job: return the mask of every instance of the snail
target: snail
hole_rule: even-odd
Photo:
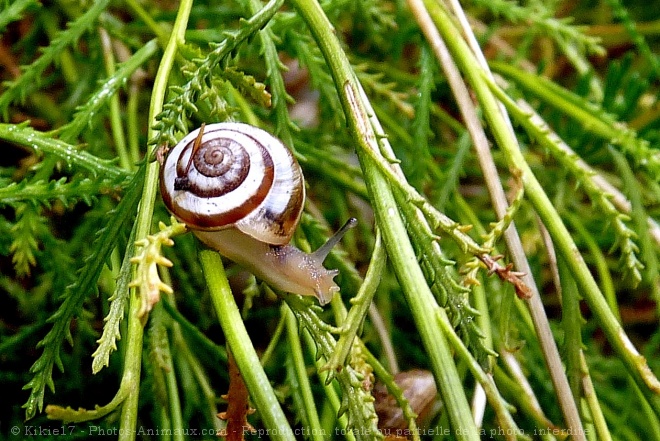
[[[289,244],[301,217],[305,198],[304,179],[299,165],[289,150],[281,141],[264,130],[242,123],[216,123],[200,127],[187,135],[171,150],[161,164],[160,179],[161,195],[168,210],[180,221],[186,224],[202,242],[248,270],[274,288],[291,293],[317,297],[321,305],[328,303],[339,288],[333,280],[339,270],[327,270],[322,264],[332,248],[357,221],[353,217],[340,230],[315,252],[308,254]]]
[[[430,371],[421,369],[414,369],[397,373],[394,377],[394,382],[402,391],[412,410],[417,415],[416,422],[422,427],[440,412],[442,405],[438,398],[436,385],[433,375]],[[378,426],[382,433],[386,435],[404,432],[408,427],[408,422],[404,417],[403,412],[394,396],[388,392],[387,387],[382,383],[377,383],[372,392],[374,399],[374,406],[378,419]]]

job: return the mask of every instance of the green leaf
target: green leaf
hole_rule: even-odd
[[[112,251],[116,246],[116,237],[134,215],[141,193],[144,174],[144,166],[134,175],[122,200],[109,216],[106,226],[100,230],[94,243],[92,252],[88,257],[75,282],[69,286],[62,297],[63,301],[59,308],[48,320],[52,324],[52,328],[40,343],[38,347],[43,347],[43,353],[30,369],[31,379],[23,388],[31,390],[29,399],[23,406],[26,410],[26,419],[30,419],[35,416],[36,412],[42,410],[46,385],[54,392],[54,384],[52,378],[53,365],[57,365],[60,370],[64,369],[61,360],[60,349],[65,339],[71,340],[70,322],[75,315],[80,314],[83,303],[87,297],[96,291],[98,278],[104,265]]]

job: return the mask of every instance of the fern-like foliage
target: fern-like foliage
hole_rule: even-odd
[[[59,201],[67,207],[78,201],[82,201],[91,206],[96,197],[103,194],[119,193],[123,178],[119,180],[105,179],[92,180],[88,178],[76,177],[70,179],[63,177],[58,180],[30,182],[26,179],[16,183],[12,183],[0,189],[0,205],[6,204],[10,205],[20,202],[29,202],[34,205],[42,205],[49,209],[54,201]]]
[[[509,0],[473,0],[474,4],[487,9],[496,16],[500,16],[512,23],[523,24],[527,26],[538,34],[551,38],[559,43],[560,47],[575,47],[581,55],[596,54],[604,54],[604,50],[600,45],[599,38],[586,35],[579,27],[571,24],[573,20],[569,18],[560,19],[555,17],[550,4],[535,2],[525,5]]]
[[[634,130],[621,121],[617,121],[616,117],[606,112],[601,106],[589,102],[578,95],[558,85],[543,77],[526,73],[506,64],[497,62],[491,64],[494,70],[505,75],[527,91],[541,99],[546,103],[560,110],[567,116],[577,121],[585,132],[590,133],[618,147],[625,153],[633,158],[638,166],[647,170],[653,179],[660,182],[660,151],[652,147],[646,139],[640,138]]]
[[[625,192],[631,202],[631,217],[633,221],[638,239],[636,243],[640,245],[642,259],[645,265],[645,270],[642,278],[646,280],[652,287],[656,303],[660,299],[657,297],[660,292],[660,286],[656,283],[660,279],[658,257],[653,248],[653,241],[650,234],[648,220],[650,217],[644,205],[642,196],[643,192],[641,186],[635,178],[630,166],[622,154],[610,148],[611,153],[622,178]],[[627,262],[628,265],[635,264],[638,262]],[[641,263],[636,266],[641,270]]]
[[[47,67],[51,65],[66,48],[75,44],[85,31],[89,29],[99,16],[106,8],[111,0],[100,0],[94,2],[88,11],[74,21],[70,23],[68,29],[60,32],[52,41],[50,45],[43,49],[41,56],[33,63],[29,66],[22,67],[22,75],[14,81],[4,84],[8,87],[0,97],[0,112],[6,120],[7,118],[8,106],[12,103],[20,99],[24,99],[28,90],[32,90],[34,86],[40,84],[40,78]]]
[[[275,132],[290,148],[294,148],[292,131],[298,131],[297,127],[290,118],[287,106],[293,99],[286,90],[282,73],[287,68],[280,59],[276,43],[279,41],[272,29],[272,23],[268,23],[270,24],[258,34],[261,44],[261,50],[263,55],[266,68],[266,76],[268,80],[273,98],[273,104],[275,120]],[[249,10],[250,14],[256,14],[260,6],[260,2],[252,1]]]
[[[170,294],[174,293],[172,288],[168,285],[161,281],[158,271],[158,265],[170,267],[174,264],[161,254],[161,250],[162,246],[170,246],[174,245],[171,237],[181,234],[187,230],[185,224],[179,223],[172,217],[171,224],[168,228],[161,222],[159,226],[160,232],[137,242],[136,245],[140,247],[141,253],[130,260],[132,263],[137,264],[136,277],[128,286],[138,288],[141,299],[141,307],[138,314],[140,317],[149,312],[152,308],[160,299],[160,292],[164,292]]]
[[[35,6],[39,5],[38,0],[18,0],[8,3],[10,4],[0,11],[0,32],[3,32],[8,24],[21,19],[26,11]]]
[[[226,62],[231,53],[237,50],[238,45],[264,26],[281,6],[284,0],[273,0],[248,20],[242,20],[240,28],[234,31],[227,31],[225,40],[212,46],[213,50],[206,55],[203,59],[195,60],[196,68],[195,72],[188,72],[188,76],[192,75],[184,85],[170,88],[174,98],[164,105],[163,111],[157,117],[158,122],[155,127],[158,132],[157,136],[149,142],[158,145],[164,144],[173,145],[177,142],[176,132],[187,132],[187,115],[196,111],[197,107],[193,104],[208,90],[217,68]]]
[[[434,89],[434,74],[435,70],[431,52],[427,46],[423,45],[421,51],[419,62],[419,66],[420,74],[417,86],[418,93],[414,106],[414,119],[412,124],[414,152],[415,161],[410,161],[411,165],[407,174],[412,184],[419,189],[423,181],[428,177],[427,170],[428,165],[432,163],[429,142],[430,133],[429,129],[431,106],[432,99],[431,94]]]
[[[58,130],[59,135],[62,140],[71,141],[75,140],[79,135],[101,111],[104,107],[108,105],[109,101],[125,83],[130,76],[150,58],[156,53],[158,46],[156,40],[152,40],[141,48],[128,60],[119,66],[113,75],[99,82],[100,86],[94,94],[87,99],[85,103],[77,108],[76,112],[71,121]]]
[[[635,286],[641,279],[640,271],[643,267],[637,256],[639,249],[635,242],[636,234],[626,223],[631,219],[628,215],[619,211],[611,201],[611,194],[606,193],[595,181],[596,172],[587,165],[556,133],[552,131],[541,117],[528,105],[524,101],[514,102],[500,90],[494,88],[495,92],[511,114],[527,131],[536,141],[549,150],[552,154],[565,168],[573,173],[582,187],[616,233],[616,245],[621,251],[624,271],[630,275]]]
[[[354,38],[365,41],[369,41],[378,50],[384,51],[393,44],[391,37],[397,31],[397,25],[395,19],[393,3],[379,0],[363,0],[361,1],[351,1],[344,9],[349,15],[354,24],[352,31],[355,33]]]
[[[270,107],[271,103],[271,94],[266,90],[266,86],[262,83],[259,82],[252,76],[240,71],[233,67],[228,67],[219,74],[227,80],[238,90],[242,93],[248,96],[261,105],[265,107]]]
[[[131,261],[135,247],[134,242],[135,230],[135,225],[131,232],[126,250],[113,295],[108,299],[110,306],[108,314],[104,319],[105,323],[101,337],[97,340],[98,348],[93,352],[92,370],[93,374],[97,374],[104,367],[108,366],[110,356],[117,348],[116,343],[121,337],[119,326],[125,314],[125,310],[129,299],[129,286],[131,279],[133,267]]]
[[[294,27],[289,27],[281,29],[282,38],[286,47],[288,47],[291,54],[298,62],[298,63],[308,71],[310,80],[311,87],[319,92],[321,98],[319,101],[321,114],[337,127],[343,126],[343,113],[340,102],[336,94],[332,78],[319,49],[314,43],[310,35],[299,31]]]
[[[392,81],[388,82],[381,81],[386,75],[382,72],[370,72],[368,64],[362,64],[354,67],[358,78],[368,94],[383,98],[392,104],[399,111],[405,116],[412,117],[414,111],[412,106],[407,102],[408,98],[408,93],[397,90],[398,83]]]
[[[373,399],[369,390],[365,390],[363,382],[364,378],[363,373],[364,369],[358,369],[350,363],[337,372],[330,372],[332,378],[336,379],[342,392],[342,399],[339,411],[339,417],[345,413],[348,415],[348,429],[355,433],[356,440],[371,439],[376,436],[378,440],[382,437],[377,426],[377,418],[373,404]],[[336,344],[336,340],[331,333],[331,328],[318,316],[319,308],[308,303],[298,296],[286,295],[285,300],[302,326],[310,332],[317,346],[317,356],[328,359],[332,356]]]
[[[647,93],[650,87],[649,80],[634,69],[632,64],[633,60],[633,56],[627,55],[621,59],[611,63],[608,68],[603,85],[603,97],[601,105],[608,113],[615,115],[621,120],[628,120],[634,117],[636,112],[645,93]]]
[[[637,30],[637,26],[630,16],[627,9],[620,0],[607,0],[607,2],[612,9],[615,15],[623,24],[626,30],[630,36],[633,42],[637,47],[639,51],[651,68],[653,74],[656,79],[660,78],[660,58],[657,53],[654,53],[643,35]]]
[[[422,270],[432,292],[435,296],[439,305],[446,307],[453,326],[458,329],[458,333],[475,358],[484,369],[488,369],[488,356],[495,354],[484,344],[482,332],[478,328],[475,318],[480,314],[469,302],[469,295],[470,289],[460,284],[456,279],[452,270],[456,263],[444,257],[438,238],[431,230],[427,223],[419,222],[412,222],[413,213],[408,213],[410,221],[407,226]]]
[[[127,176],[125,171],[113,165],[113,161],[105,160],[77,148],[73,145],[55,138],[48,134],[32,129],[26,122],[18,125],[6,124],[0,124],[0,139],[2,139],[31,148],[38,152],[43,152],[63,161],[68,166],[85,170],[89,172],[94,176],[99,176],[113,179],[117,179]]]
[[[13,255],[12,260],[16,271],[19,276],[29,276],[32,268],[36,263],[35,253],[38,253],[39,245],[36,239],[47,233],[44,219],[39,216],[38,208],[25,205],[22,205],[16,214],[17,220],[11,230],[13,241],[9,250]]]
[[[52,371],[55,364],[62,371],[64,367],[61,360],[60,351],[61,346],[65,339],[71,341],[70,322],[75,315],[80,314],[83,303],[88,296],[96,290],[96,284],[102,269],[110,254],[115,247],[117,236],[134,214],[141,193],[144,170],[144,165],[128,185],[124,197],[109,218],[105,227],[99,231],[93,247],[92,253],[87,257],[86,262],[75,282],[67,288],[63,296],[63,302],[57,311],[49,318],[49,322],[53,324],[52,328],[39,344],[44,350],[42,354],[30,369],[31,379],[24,388],[31,390],[30,396],[24,406],[26,410],[26,419],[32,418],[38,410],[42,410],[46,385],[54,392],[54,384],[52,378]]]

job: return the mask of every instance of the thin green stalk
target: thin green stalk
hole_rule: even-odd
[[[474,90],[498,145],[506,155],[510,167],[518,170],[528,198],[533,205],[549,231],[560,253],[565,259],[581,289],[582,294],[601,325],[609,341],[655,410],[660,414],[660,384],[643,357],[638,352],[610,310],[580,253],[552,203],[531,170],[520,150],[518,144],[500,110],[498,103],[489,88],[497,86],[488,79],[467,47],[464,41],[456,37],[459,33],[452,24],[451,19],[438,4],[425,0],[435,24],[445,37],[454,58]]]
[[[370,264],[362,284],[356,296],[351,300],[352,306],[346,315],[345,309],[343,303],[337,302],[337,306],[342,307],[345,319],[337,322],[342,324],[342,332],[331,358],[326,365],[324,369],[335,370],[340,369],[344,364],[357,337],[358,330],[362,327],[374,294],[380,282],[387,259],[381,240],[381,235],[377,231],[375,245]]]
[[[630,387],[634,389],[634,395],[637,400],[639,400],[641,411],[647,418],[648,426],[647,432],[645,434],[648,440],[653,440],[657,441],[660,440],[660,422],[656,416],[652,407],[646,400],[643,393],[642,393],[637,385],[629,378]]]
[[[150,14],[146,11],[138,1],[134,0],[125,0],[126,5],[142,20],[158,39],[161,46],[165,47],[169,44],[168,32],[154,20]],[[178,36],[183,40],[183,34]],[[175,22],[174,29],[178,28]]]
[[[491,199],[498,217],[503,218],[507,215],[508,204],[490,149],[482,123],[463,78],[457,66],[456,54],[450,54],[449,48],[461,43],[460,49],[454,48],[454,52],[471,53],[461,35],[470,33],[469,27],[461,32],[450,24],[452,20],[438,4],[423,0],[408,0],[415,13],[415,17],[422,28],[444,70],[456,98],[474,145]],[[517,270],[525,273],[522,277],[531,295],[527,302],[536,333],[565,419],[570,428],[574,428],[578,440],[584,440],[583,432],[577,406],[572,397],[563,369],[557,346],[552,335],[548,320],[523,249],[522,242],[515,226],[511,225],[505,232],[507,246]],[[477,45],[474,49],[476,57],[484,58]],[[437,21],[447,21],[441,27]],[[516,307],[522,307],[520,303],[516,301]],[[478,61],[471,58],[477,67]],[[474,37],[467,37],[474,42]],[[515,174],[516,168],[512,167]]]
[[[299,390],[292,391],[293,394],[298,394],[302,400],[302,406],[297,410],[304,414],[303,423],[307,423],[305,429],[309,429],[310,439],[317,441],[324,441],[324,437],[317,410],[306,369],[296,318],[286,303],[282,303],[282,313],[286,318],[287,333],[289,348],[288,354],[291,358]]]
[[[590,375],[587,374],[581,379],[582,383],[582,388],[584,397],[591,412],[592,421],[599,441],[611,441],[612,438],[604,416]],[[580,350],[580,356],[581,370],[586,373],[588,373],[588,367],[583,350]],[[640,397],[643,405],[648,405],[641,395]],[[630,381],[631,385],[635,387],[634,382]]]
[[[204,359],[207,364],[214,367],[218,364],[226,364],[228,360],[227,354],[223,346],[217,345],[205,335],[194,325],[183,316],[167,298],[161,301],[165,310],[180,327],[180,331],[186,334],[187,338],[199,352],[204,353]]]
[[[120,432],[119,441],[131,441],[135,439],[138,412],[139,392],[139,386],[141,352],[144,329],[143,319],[138,315],[141,309],[141,300],[136,289],[132,287],[130,297],[130,306],[128,316],[127,338],[128,342],[127,357],[125,363],[134,367],[131,371],[124,369],[124,375],[130,375],[136,383],[135,390],[131,391],[123,405],[120,418]],[[164,53],[154,82],[149,111],[149,129],[147,139],[152,139],[155,135],[153,127],[156,116],[162,111],[165,94],[169,77],[179,45],[183,44],[183,39],[192,6],[192,0],[182,0],[180,4],[172,33]],[[137,241],[144,240],[150,232],[157,190],[158,174],[158,162],[151,162],[147,167],[142,196],[136,220],[137,229],[136,236]]]
[[[139,133],[139,126],[138,122],[139,106],[140,77],[142,76],[142,72],[140,71],[131,76],[128,94],[127,109],[127,127],[129,151],[132,164],[136,164],[140,158]]]
[[[386,387],[388,391],[396,400],[402,411],[404,417],[409,423],[408,428],[414,441],[420,441],[420,431],[417,425],[416,419],[418,416],[414,411],[408,399],[405,398],[404,392],[395,381],[394,376],[388,372],[385,368],[379,361],[363,344],[361,350],[364,355],[366,362],[373,367],[373,371],[375,375]]]
[[[142,348],[144,332],[144,321],[138,316],[141,308],[141,300],[139,294],[136,289],[131,289],[129,303],[127,327],[125,332],[127,343],[124,361],[124,366],[120,389],[116,396],[123,401],[119,424],[120,430],[119,441],[133,441],[135,438],[137,422],[137,412],[139,392],[139,382],[141,369],[142,353]]]
[[[116,151],[121,167],[125,170],[131,170],[134,168],[128,154],[122,122],[120,107],[119,96],[115,93],[110,99],[110,124]],[[112,43],[108,32],[104,29],[100,27],[99,32],[103,51],[106,74],[110,77],[115,73],[115,62],[112,49]]]
[[[564,329],[564,349],[567,374],[572,391],[576,400],[584,399],[588,407],[588,411],[597,435],[597,440],[611,441],[611,436],[602,412],[591,378],[584,354],[581,334],[583,319],[580,312],[580,296],[573,278],[568,269],[564,259],[558,259],[557,266],[561,285],[558,287],[562,304],[562,325]]]
[[[273,390],[269,380],[260,364],[259,359],[250,339],[228,283],[220,255],[216,252],[211,250],[202,250],[199,254],[202,267],[209,291],[221,326],[230,349],[247,387],[266,428],[270,429],[271,439],[276,440],[295,440],[293,432]]]
[[[262,354],[260,360],[262,366],[266,366],[276,349],[286,325],[286,315],[282,314],[274,331],[271,336],[269,343],[266,349]]]
[[[540,428],[550,428],[554,430],[561,430],[556,426],[544,415],[542,408],[533,396],[529,394],[521,384],[514,378],[510,378],[504,370],[499,365],[495,365],[493,372],[493,376],[500,390],[510,397],[510,400],[515,403],[520,413],[524,414],[531,418]]]
[[[156,342],[159,351],[161,351],[162,363],[154,367],[157,369],[162,369],[167,393],[167,406],[163,406],[163,411],[167,414],[174,441],[183,441],[184,428],[183,423],[183,418],[181,410],[181,400],[179,394],[179,388],[176,373],[172,361],[173,353],[171,347],[171,340],[164,337],[162,342]],[[173,323],[172,319],[165,312],[162,306],[164,302],[159,302],[151,312],[152,318],[149,326],[162,326],[163,333],[167,336],[167,330]]]
[[[492,378],[483,370],[478,362],[472,355],[456,333],[451,324],[448,316],[443,308],[436,308],[436,312],[437,322],[450,342],[452,346],[456,351],[459,358],[463,360],[472,374],[479,383],[483,387],[488,399],[496,414],[501,428],[506,435],[506,439],[513,441],[520,436],[524,439],[524,431],[518,428],[510,412],[511,407],[503,398],[497,388]]]
[[[583,372],[581,368],[580,357],[583,345],[581,336],[583,319],[579,309],[580,296],[572,276],[568,269],[564,259],[560,258],[557,261],[557,267],[561,284],[556,288],[559,290],[562,306],[562,326],[564,330],[564,341],[563,346],[564,350],[567,375],[574,398],[578,403],[581,395],[580,381],[583,375],[588,375],[588,371]]]
[[[360,87],[330,23],[317,2],[312,0],[293,0],[293,4],[308,25],[330,68],[357,150],[376,216],[392,266],[396,273],[430,358],[436,380],[449,414],[452,426],[459,440],[479,440],[478,432],[473,420],[465,393],[445,337],[434,321],[434,309],[437,305],[421,271],[390,186],[384,176],[370,160],[367,151],[380,152],[376,137],[364,104]]]
[[[571,226],[581,237],[591,254],[600,283],[601,289],[608,304],[615,317],[620,320],[620,315],[614,285],[606,259],[600,247],[594,238],[585,227],[577,215],[570,213],[564,213],[565,218],[567,219]]]
[[[320,358],[316,360],[317,374],[323,387],[327,398],[333,411],[334,416],[338,415],[341,408],[341,400],[332,382],[328,382],[329,372],[323,372],[322,368],[324,364],[324,360]],[[347,429],[348,425],[348,417],[347,413],[344,413],[340,416],[336,417],[339,427],[344,432],[347,441],[356,441],[354,433]],[[303,330],[302,334],[305,340],[307,350],[310,356],[317,357],[317,343],[307,330]]]

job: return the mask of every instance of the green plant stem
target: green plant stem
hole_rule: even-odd
[[[287,339],[289,346],[288,352],[292,362],[299,390],[292,391],[293,394],[299,394],[302,400],[302,407],[297,411],[305,413],[303,421],[308,426],[304,428],[309,430],[310,438],[316,441],[324,441],[323,433],[307,373],[296,319],[293,313],[284,302],[281,309],[286,318],[287,334]]]
[[[205,354],[204,359],[210,366],[217,366],[217,364],[226,364],[228,361],[227,354],[223,346],[217,345],[205,335],[194,325],[187,320],[175,307],[168,299],[161,301],[166,312],[177,322],[180,327],[180,332],[183,332],[192,343],[196,349]]]
[[[508,440],[514,441],[521,432],[514,420],[510,412],[510,406],[501,396],[492,378],[483,370],[478,362],[472,355],[456,333],[451,325],[449,318],[443,308],[436,308],[436,313],[437,321],[460,358],[465,362],[477,381],[482,385],[491,405],[496,413],[500,426],[503,430]]]
[[[376,240],[369,267],[364,280],[356,296],[350,301],[353,305],[350,309],[347,315],[343,303],[339,302],[333,302],[333,307],[336,303],[342,310],[337,316],[341,315],[346,316],[337,323],[342,323],[342,332],[332,355],[324,369],[335,370],[339,369],[344,365],[357,336],[358,331],[363,324],[369,308],[372,302],[373,296],[381,280],[383,271],[387,260],[384,247],[382,245],[380,232],[376,232]]]
[[[125,170],[129,171],[133,169],[133,165],[130,160],[127,149],[125,136],[122,125],[119,97],[116,93],[110,99],[110,124],[117,154],[119,158],[120,166]],[[115,62],[112,47],[112,43],[108,32],[104,29],[100,27],[99,32],[103,53],[106,73],[110,78],[115,72]]]
[[[287,318],[285,314],[282,314],[279,320],[274,332],[272,333],[270,341],[265,351],[261,354],[260,361],[262,366],[267,366],[278,345],[287,322]]]
[[[559,292],[562,304],[562,326],[564,330],[564,347],[567,375],[576,401],[583,397],[588,407],[591,422],[595,428],[598,440],[611,441],[612,438],[600,407],[583,350],[583,344],[581,335],[583,319],[580,312],[580,296],[573,278],[564,260],[560,258],[557,262],[557,270],[560,280],[560,284],[557,288]]]
[[[165,47],[169,44],[168,41],[169,40],[167,31],[163,27],[156,23],[149,13],[145,10],[139,2],[135,0],[124,0],[127,6],[142,20],[158,39],[161,46]],[[183,40],[183,34],[178,36]]]
[[[643,357],[639,354],[610,310],[588,268],[552,203],[531,170],[520,150],[518,144],[501,112],[497,101],[489,89],[489,80],[463,41],[456,37],[459,33],[451,23],[451,19],[438,4],[425,0],[435,24],[445,37],[454,58],[474,90],[498,145],[503,150],[512,169],[518,170],[528,198],[535,208],[551,235],[560,253],[565,259],[581,289],[582,294],[601,325],[608,339],[656,412],[660,414],[660,384]],[[578,432],[575,425],[571,424],[574,432]],[[573,423],[581,425],[579,420]]]
[[[405,397],[404,392],[395,381],[394,376],[388,372],[385,368],[379,361],[363,344],[360,350],[364,355],[366,361],[373,369],[375,375],[386,387],[389,393],[395,398],[398,405],[401,409],[404,417],[409,423],[408,428],[411,432],[414,441],[420,441],[419,432],[416,420],[418,416],[414,411],[408,399]]]
[[[396,273],[430,358],[436,380],[448,411],[451,423],[459,440],[479,440],[478,431],[471,417],[469,405],[444,335],[435,323],[433,310],[437,306],[420,268],[390,187],[384,176],[374,164],[370,162],[368,150],[380,154],[380,149],[363,100],[363,94],[331,25],[318,3],[312,0],[293,0],[293,4],[308,25],[330,68],[357,150],[375,212],[377,222],[381,230],[390,261]]]
[[[322,358],[316,359],[317,372],[320,382],[323,386],[327,398],[335,416],[338,415],[342,404],[336,389],[333,385],[332,381],[329,381],[330,374],[327,372],[322,372],[324,362]],[[305,339],[306,347],[310,356],[317,357],[317,343],[308,331],[303,330],[302,334]],[[347,441],[356,441],[353,431],[346,431],[348,426],[348,416],[346,412],[336,418],[340,428],[346,432],[346,437]]]
[[[620,314],[613,281],[608,266],[607,261],[595,238],[589,232],[577,215],[570,213],[565,213],[564,215],[573,229],[579,234],[590,252],[600,281],[601,288],[609,307],[615,316],[620,322]]]
[[[181,403],[177,378],[172,359],[174,355],[172,349],[172,340],[168,338],[163,338],[162,340],[155,343],[160,354],[161,362],[156,364],[154,368],[162,370],[167,396],[167,406],[163,406],[162,412],[167,416],[167,420],[173,433],[172,441],[183,441],[183,419],[181,409]],[[166,314],[163,307],[164,301],[157,303],[151,313],[150,327],[160,327],[164,335],[171,335],[172,327],[175,323],[170,316]]]
[[[579,306],[580,297],[572,275],[568,269],[564,259],[560,258],[557,262],[557,269],[561,283],[557,288],[560,295],[562,306],[562,326],[564,330],[564,346],[565,360],[567,375],[575,401],[579,401],[581,393],[580,381],[583,375],[588,375],[588,371],[582,372],[580,361],[580,356],[582,349],[582,340],[581,336],[583,319],[579,310]]]
[[[142,355],[142,347],[144,332],[144,322],[138,315],[141,308],[141,302],[139,294],[136,289],[130,289],[130,296],[128,314],[128,321],[126,330],[127,340],[127,346],[124,361],[124,366],[120,390],[115,397],[120,397],[123,402],[119,423],[120,429],[119,441],[131,441],[135,439],[135,429],[137,425],[137,408],[139,392],[139,382],[141,369]]]
[[[216,252],[211,250],[202,250],[199,254],[200,260],[209,291],[221,326],[230,349],[247,387],[266,428],[271,429],[271,440],[295,440],[291,429],[259,360],[246,329],[228,283],[220,255]]]
[[[491,199],[499,218],[506,216],[508,204],[492,156],[484,130],[461,75],[455,63],[459,63],[459,56],[467,57],[471,52],[466,43],[458,37],[462,33],[451,25],[451,19],[438,4],[420,0],[408,0],[415,13],[416,18],[440,61],[456,97],[479,158]],[[565,419],[570,427],[574,428],[578,440],[584,440],[584,435],[577,407],[570,392],[569,386],[563,370],[558,350],[553,338],[545,312],[518,234],[516,229],[513,225],[505,231],[506,242],[517,269],[525,274],[522,278],[531,291],[531,297],[527,303],[552,381]],[[475,69],[479,68],[477,60],[470,57]],[[499,113],[499,108],[495,105],[494,109]]]
[[[592,421],[599,441],[612,441],[612,437],[609,430],[594,387],[591,377],[588,373],[588,366],[582,349],[580,349],[580,356],[581,370],[586,373],[581,380],[582,385],[583,395],[591,412]],[[648,405],[641,394],[639,396],[640,400],[644,405],[648,406]],[[631,386],[636,388],[635,382],[630,381]],[[653,418],[652,410],[650,413]]]
[[[168,80],[179,45],[183,43],[183,38],[192,6],[192,0],[183,0],[180,4],[172,33],[164,53],[154,82],[150,105],[148,139],[152,139],[155,135],[153,127],[155,116],[162,111]],[[131,289],[127,331],[128,341],[127,355],[125,363],[134,367],[131,371],[124,369],[124,375],[131,375],[135,382],[136,387],[139,383],[142,341],[144,332],[144,322],[139,316],[141,308],[141,301],[137,289]],[[147,167],[142,196],[136,220],[136,241],[140,241],[146,238],[150,231],[157,190],[158,174],[158,162],[151,162]],[[122,407],[120,419],[120,431],[119,441],[131,441],[135,439],[139,397],[138,386],[128,395]]]
[[[550,428],[554,430],[559,428],[552,423],[544,414],[542,409],[533,396],[526,392],[525,388],[514,378],[510,378],[504,370],[499,365],[495,365],[493,372],[493,376],[500,391],[509,396],[511,401],[515,403],[520,413],[524,414],[531,418],[540,428]]]
[[[139,134],[139,126],[138,122],[139,106],[140,77],[142,76],[141,70],[139,73],[135,73],[131,76],[129,89],[126,115],[127,121],[127,128],[129,151],[132,165],[138,163],[140,157]]]

